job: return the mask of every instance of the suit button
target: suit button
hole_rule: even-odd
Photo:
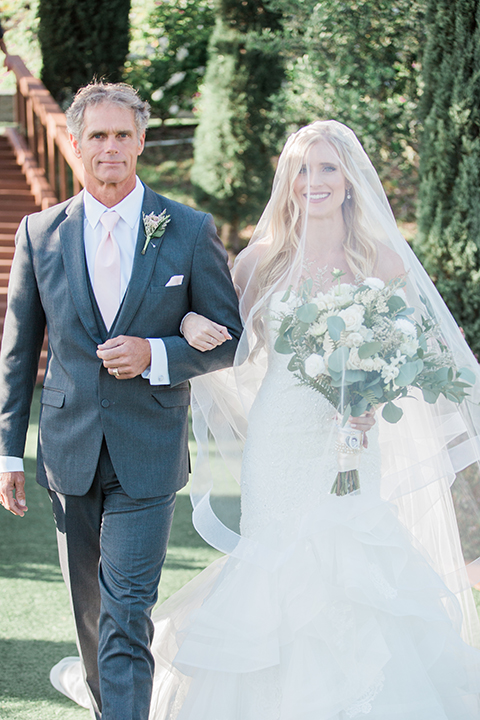
[[[108,408],[110,405],[110,401],[107,399],[103,399],[101,402],[101,406],[104,408]]]

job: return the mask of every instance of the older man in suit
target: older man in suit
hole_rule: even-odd
[[[48,331],[48,360],[41,400],[37,479],[50,493],[54,510],[62,569],[70,594],[93,715],[104,720],[148,720],[153,668],[150,613],[154,604],[168,540],[176,493],[186,483],[189,465],[187,442],[188,379],[231,364],[241,329],[236,300],[223,249],[210,216],[164,198],[143,185],[136,176],[136,161],[143,149],[149,108],[128,85],[99,84],[81,89],[67,113],[70,140],[85,169],[85,190],[66,202],[22,220],[17,236],[0,362],[0,500],[8,510],[23,517],[26,509],[22,460],[30,406],[45,327]],[[180,333],[181,320],[191,311],[216,319],[219,334],[231,338],[220,345],[212,335],[212,351],[202,353],[189,346]]]

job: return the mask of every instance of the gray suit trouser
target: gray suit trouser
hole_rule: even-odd
[[[84,665],[87,683],[95,710],[95,717],[105,720],[148,720],[154,665],[150,649],[153,631],[150,615],[157,598],[157,589],[166,552],[175,503],[175,494],[145,499],[133,499],[126,495],[118,481],[104,440],[94,481],[88,493],[83,496],[64,495],[50,491],[56,524],[60,561],[64,578],[70,593],[77,632],[77,642]]]

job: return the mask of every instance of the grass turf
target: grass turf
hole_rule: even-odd
[[[58,563],[54,524],[47,492],[34,481],[36,440],[39,394],[38,388],[35,395],[25,461],[27,480],[27,503],[29,510],[23,519],[0,510],[0,720],[87,720],[90,716],[87,710],[80,708],[56,691],[49,683],[49,669],[63,657],[77,654],[73,621],[71,616],[68,597]],[[170,543],[159,592],[159,601],[164,600],[220,555],[203,542],[192,527],[190,498],[185,490],[178,495]]]
[[[76,654],[74,627],[67,594],[58,564],[54,525],[47,493],[34,482],[36,440],[39,393],[37,388],[32,413],[32,420],[27,443],[26,460],[28,514],[22,519],[0,510],[0,720],[89,720],[89,713],[62,696],[49,683],[49,669],[63,657]],[[168,597],[218,556],[217,552],[205,544],[196,533],[191,524],[191,508],[187,490],[178,495],[170,543],[159,592],[159,602]],[[476,593],[476,600],[479,605],[480,593]]]

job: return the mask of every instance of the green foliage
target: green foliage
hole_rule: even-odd
[[[229,224],[231,231],[226,243],[238,250],[238,228],[240,222],[256,222],[270,194],[273,169],[271,161],[274,131],[268,117],[270,95],[278,89],[283,78],[283,70],[277,53],[248,46],[248,30],[258,31],[262,28],[278,28],[278,14],[267,12],[263,3],[250,0],[240,3],[224,0],[218,3],[218,17],[209,48],[209,59],[200,101],[200,120],[195,139],[195,152],[192,180],[197,189],[197,200],[200,206],[207,208],[219,218]]]
[[[32,73],[38,77],[41,67],[41,55],[37,39],[37,12],[38,0],[3,0],[1,4],[1,16],[2,26],[5,32],[4,38],[8,51],[12,55],[19,55]],[[14,91],[16,86],[14,73],[8,73],[5,67],[1,73],[1,89],[2,93]]]
[[[418,206],[419,235],[414,248],[458,322],[464,329],[469,343],[475,352],[480,352],[480,295],[478,291],[480,276],[480,135],[480,6],[477,0],[429,0],[426,20],[427,38],[423,62],[425,89],[421,106],[421,115],[424,125],[421,149],[419,201]]]
[[[110,0],[106,3],[95,0],[39,0],[39,21],[38,34],[43,60],[42,80],[56,100],[64,105],[69,103],[78,88],[95,78],[103,78],[111,82],[121,81],[123,67],[129,44],[129,18],[130,0]]]
[[[388,180],[386,189],[390,197],[398,197],[395,210],[409,219],[413,218],[416,147],[418,126],[416,112],[419,90],[420,65],[418,61],[423,39],[423,0],[358,0],[346,3],[342,0],[269,0],[269,6],[283,13],[283,38],[264,34],[263,41],[272,44],[286,56],[287,81],[275,98],[275,118],[288,126],[291,131],[318,119],[334,119],[345,123],[357,133],[375,165]]]
[[[191,111],[194,107],[198,85],[203,75],[207,61],[207,53],[208,43],[215,20],[212,0],[165,0],[160,3],[145,5],[135,4],[131,15],[132,25],[132,39],[129,56],[125,64],[125,79],[138,90],[143,98],[150,102],[154,116],[164,118],[175,115],[180,111]]]

